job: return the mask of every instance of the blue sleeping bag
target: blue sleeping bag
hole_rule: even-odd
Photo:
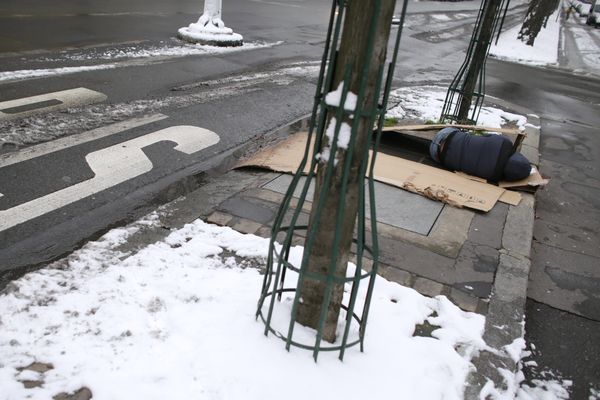
[[[530,175],[531,167],[529,161],[518,152],[513,152],[513,145],[510,140],[500,135],[472,135],[457,128],[447,127],[437,133],[430,147],[430,153],[433,159],[449,169],[456,171],[461,171],[474,176],[480,177],[492,182],[497,182],[501,180],[513,181],[525,178]]]

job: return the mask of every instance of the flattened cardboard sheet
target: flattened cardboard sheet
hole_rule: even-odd
[[[493,208],[495,204],[506,191],[505,189],[485,183],[471,180],[454,173],[385,154],[378,153],[374,171],[375,180],[385,183],[458,207],[466,207],[486,212]],[[278,144],[259,153],[237,165],[236,168],[253,166],[267,169],[278,172],[295,173],[301,162],[305,151],[307,136],[306,131],[292,135]],[[305,169],[306,173],[309,165]]]
[[[531,167],[533,168],[532,172],[528,177],[518,181],[510,181],[512,182],[505,181],[499,182],[499,186],[507,189],[514,188],[528,188],[530,189],[539,187],[544,186],[549,183],[549,179],[543,178],[539,172],[536,167]]]
[[[514,191],[506,190],[499,199],[499,201],[511,205],[515,206],[519,204],[522,197],[519,193]],[[460,171],[453,172],[458,175],[467,179],[484,183],[488,183],[485,179],[471,175],[465,173]]]
[[[517,206],[520,202],[522,197],[520,193],[513,191],[509,190],[505,190],[505,191],[499,199],[499,201],[500,201],[507,204]]]

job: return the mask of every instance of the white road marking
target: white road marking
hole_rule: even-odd
[[[118,68],[116,64],[112,63],[110,64],[102,64],[87,66],[66,67],[23,70],[19,70],[0,72],[0,82],[16,81],[44,77],[62,75],[101,70]]]
[[[220,138],[216,133],[202,128],[191,126],[175,126],[164,129],[88,154],[85,159],[95,174],[93,178],[58,191],[0,212],[0,232],[102,191],[148,172],[152,170],[153,166],[142,150],[145,146],[164,141],[171,141],[177,143],[174,149],[187,154],[191,154],[219,143]]]
[[[296,8],[303,8],[303,7],[299,5],[283,3],[274,1],[256,0],[251,0],[251,1],[259,3],[274,5],[291,7]]]
[[[52,111],[69,108],[70,107],[90,104],[105,101],[107,96],[99,92],[81,87],[72,89],[38,95],[24,98],[0,102],[0,121],[27,116],[35,113]],[[25,106],[37,103],[52,100],[57,100],[62,103],[15,113],[8,113],[1,111],[7,109]]]
[[[127,120],[85,132],[81,134],[67,137],[29,147],[17,152],[0,155],[0,168],[68,148],[74,146],[102,138],[130,129],[161,120],[169,118],[165,115],[159,113],[151,115]]]

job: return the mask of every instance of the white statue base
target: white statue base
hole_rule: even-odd
[[[199,22],[190,24],[188,27],[179,28],[177,36],[181,39],[190,42],[206,45],[217,46],[239,46],[243,45],[243,36],[233,32],[233,30],[224,26],[220,27],[210,23],[206,24],[202,24],[200,20]],[[217,25],[223,25],[222,23]]]

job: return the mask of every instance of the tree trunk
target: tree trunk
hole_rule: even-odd
[[[522,26],[518,35],[518,39],[524,42],[528,45],[533,46],[536,38],[542,28],[547,22],[550,16],[556,9],[559,6],[560,0],[532,0],[530,4]]]
[[[474,90],[487,56],[488,48],[492,38],[494,27],[494,20],[499,10],[501,4],[501,0],[484,0],[486,2],[479,31],[477,34],[477,39],[471,60],[466,73],[462,91],[462,95],[457,118],[459,123],[464,123],[468,122],[468,117],[471,105]]]
[[[592,23],[592,14],[594,10],[597,3],[597,0],[593,0],[591,5],[590,6],[588,14],[586,21],[586,23],[591,25]],[[596,23],[597,25],[600,21],[596,21]]]
[[[308,258],[307,271],[326,275],[332,259],[337,212],[346,212],[342,222],[341,233],[335,266],[335,276],[345,277],[358,208],[359,186],[364,184],[364,178],[359,172],[362,154],[373,128],[369,122],[370,118],[363,116],[354,116],[360,119],[350,170],[345,203],[340,209],[339,204],[342,188],[343,167],[348,152],[339,149],[338,154],[331,154],[337,161],[330,184],[331,189],[324,201],[324,207],[314,239],[314,244]],[[343,80],[346,66],[351,65],[352,76],[347,84],[351,92],[358,95],[364,67],[368,65],[369,74],[362,106],[366,110],[371,109],[378,101],[376,95],[380,91],[376,88],[378,71],[385,61],[388,40],[394,8],[395,0],[382,0],[376,26],[374,30],[375,38],[372,56],[368,56],[369,33],[375,9],[376,0],[349,1],[345,18],[333,84],[335,90]],[[301,288],[301,301],[298,308],[297,321],[306,326],[318,329],[321,308],[325,295],[326,283],[306,277]],[[336,330],[343,294],[343,284],[336,284],[327,310],[323,334],[323,339],[330,342],[335,342]],[[325,195],[324,179],[327,165],[320,162],[317,171],[315,195],[309,223],[309,227],[316,223],[316,208],[321,196]],[[352,120],[346,117],[344,121],[352,127]],[[325,136],[323,146],[329,146],[328,140]],[[330,114],[328,123],[332,123]]]

